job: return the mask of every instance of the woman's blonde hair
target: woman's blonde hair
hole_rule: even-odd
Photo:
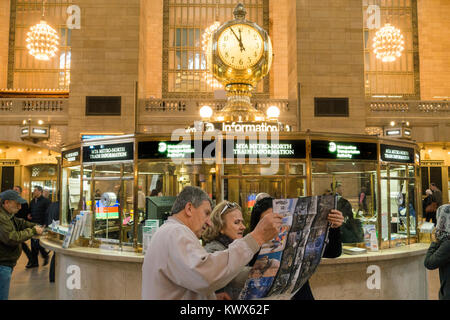
[[[211,214],[210,218],[212,225],[206,228],[202,235],[202,239],[207,243],[212,241],[220,235],[220,231],[225,227],[225,218],[228,213],[236,209],[242,211],[241,207],[237,204],[229,201],[224,201],[216,205]],[[229,208],[225,209],[228,204]]]

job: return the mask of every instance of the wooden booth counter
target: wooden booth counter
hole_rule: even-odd
[[[310,281],[311,288],[316,299],[337,299],[341,300],[356,299],[365,299],[369,300],[386,299],[402,300],[409,299],[417,299],[424,300],[428,299],[428,288],[427,273],[423,263],[429,243],[419,243],[410,245],[357,255],[350,255],[344,254],[335,259],[322,259],[321,263]],[[94,248],[77,248],[63,249],[59,243],[46,239],[41,239],[42,246],[56,252],[56,269],[57,299],[126,299],[137,300],[141,299],[141,272],[144,255],[132,252],[123,252]]]

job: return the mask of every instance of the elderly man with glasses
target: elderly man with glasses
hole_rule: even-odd
[[[201,245],[199,239],[207,227],[211,225],[211,201],[206,192],[199,188],[188,186],[183,189],[176,199],[171,211],[171,215],[161,228],[153,235],[144,259],[142,270],[142,298],[157,300],[182,300],[229,299],[229,295],[223,294],[216,295],[215,291],[222,288],[234,278],[259,250],[262,244],[275,237],[281,226],[281,215],[275,214],[268,215],[256,226],[255,230],[244,237],[235,241],[225,250],[209,254]]]

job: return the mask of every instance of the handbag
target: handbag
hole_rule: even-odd
[[[436,202],[432,202],[432,203],[426,206],[425,211],[427,213],[435,212],[437,209],[437,204]]]

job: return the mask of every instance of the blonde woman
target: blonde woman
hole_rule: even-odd
[[[216,206],[212,212],[210,217],[211,223],[202,234],[202,238],[205,243],[205,250],[211,253],[228,249],[228,247],[234,240],[242,238],[244,235],[245,227],[241,209],[239,205],[233,202],[223,201]],[[251,267],[245,267],[226,287],[218,291],[227,293],[231,299],[237,299],[244,285]]]

